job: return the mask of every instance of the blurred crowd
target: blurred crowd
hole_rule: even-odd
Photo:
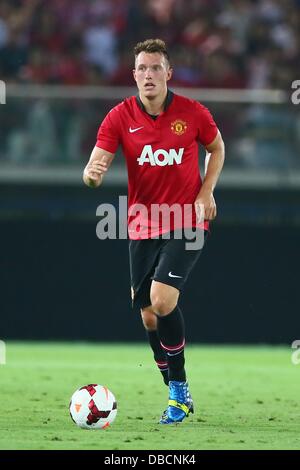
[[[300,51],[300,0],[50,0],[0,0],[0,78],[6,82],[48,84],[81,85],[133,85],[131,71],[133,67],[132,47],[136,42],[151,37],[158,37],[167,41],[174,66],[173,85],[181,86],[227,88],[289,88],[292,81],[299,77]]]
[[[132,48],[138,41],[156,37],[164,39],[168,45],[174,70],[171,86],[214,88],[265,88],[290,90],[292,81],[300,78],[300,0],[0,0],[0,79],[8,83],[31,84],[92,85],[134,85],[131,71],[134,64]],[[85,161],[94,143],[97,128],[107,110],[116,104],[111,96],[107,100],[53,99],[19,99],[10,97],[9,106],[0,107],[0,162],[9,162],[14,164],[73,163]],[[209,106],[217,121],[229,151],[226,166],[287,169],[299,165],[298,158],[300,146],[300,121],[296,106],[286,105],[227,103],[218,102]]]

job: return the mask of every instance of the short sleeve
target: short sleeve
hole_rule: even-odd
[[[198,138],[201,144],[205,146],[211,144],[217,135],[218,131],[218,128],[210,112],[206,107],[199,103],[197,103],[197,111],[196,115],[198,131]]]
[[[100,126],[98,130],[97,137],[96,146],[104,149],[111,153],[115,153],[119,145],[120,140],[119,119],[118,111],[114,107],[106,116]]]

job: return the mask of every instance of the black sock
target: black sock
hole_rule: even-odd
[[[169,380],[181,381],[186,381],[186,375],[184,367],[185,362],[184,355],[185,334],[184,321],[181,311],[178,306],[169,314],[158,318],[157,324],[158,328],[158,334],[162,348],[163,348],[167,355],[169,370]]]
[[[153,351],[155,361],[162,375],[165,384],[168,385],[169,381],[169,376],[168,363],[167,356],[160,343],[160,341],[158,337],[157,330],[146,330],[148,335],[149,343]]]

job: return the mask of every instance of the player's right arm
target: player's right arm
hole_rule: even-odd
[[[83,175],[83,180],[86,185],[92,188],[98,187],[102,182],[104,174],[107,172],[114,158],[115,154],[109,152],[99,147],[95,146],[91,154],[89,161],[84,170]]]

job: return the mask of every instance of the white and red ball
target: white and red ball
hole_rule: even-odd
[[[117,412],[117,405],[115,397],[108,388],[98,384],[89,384],[75,391],[71,398],[70,405],[70,414],[73,421],[80,427],[86,429],[103,429],[108,427],[115,419]]]

